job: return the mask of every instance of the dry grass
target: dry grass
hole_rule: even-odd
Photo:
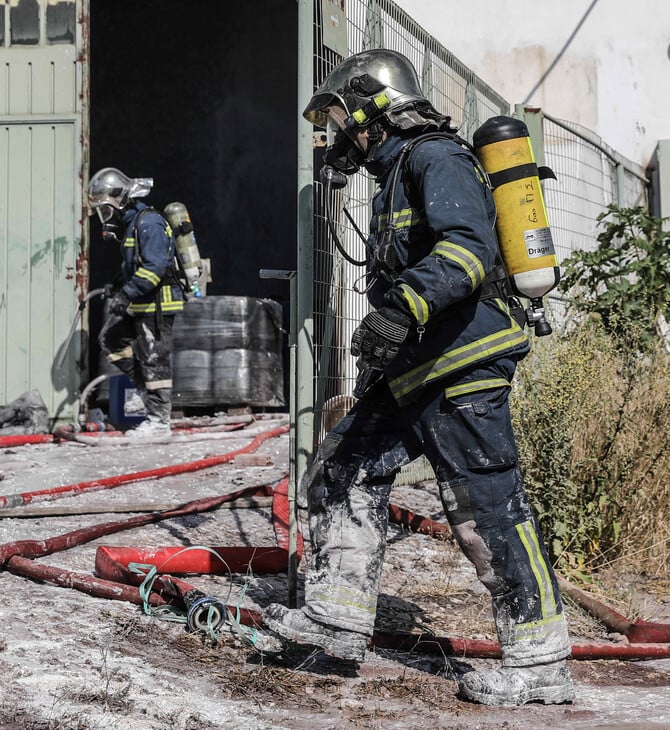
[[[532,354],[521,364],[512,403],[519,439],[522,465],[528,484],[530,497],[537,511],[552,555],[560,569],[568,575],[586,574],[622,560],[628,568],[655,576],[667,575],[670,556],[670,358],[663,350],[642,358],[632,347],[613,339],[591,324],[586,324],[561,337],[557,335],[535,344]]]

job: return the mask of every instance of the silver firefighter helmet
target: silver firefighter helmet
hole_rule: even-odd
[[[387,49],[372,49],[350,56],[331,71],[312,97],[303,112],[304,117],[318,127],[329,129],[329,108],[341,106],[346,112],[346,124],[348,128],[364,127],[383,115],[391,125],[404,129],[445,119],[432,106],[423,94],[417,73],[410,60],[400,53]]]
[[[121,211],[126,207],[131,199],[144,197],[148,195],[153,185],[153,178],[130,178],[116,168],[108,167],[100,170],[93,175],[89,182],[87,195],[90,208],[98,213],[100,220],[104,223],[110,220],[116,211]]]

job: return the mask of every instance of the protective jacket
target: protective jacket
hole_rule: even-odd
[[[429,139],[417,145],[406,160],[396,185],[392,216],[395,233],[393,258],[399,263],[392,277],[383,277],[376,262],[379,256],[388,260],[388,252],[379,252],[381,235],[387,223],[394,164],[409,139],[392,136],[377,149],[374,167],[382,171],[377,181],[381,187],[373,199],[373,215],[370,226],[368,272],[370,285],[368,298],[374,308],[390,304],[406,309],[415,318],[416,325],[386,370],[387,381],[396,400],[401,405],[415,399],[424,386],[442,379],[458,380],[459,393],[502,387],[500,379],[486,383],[474,378],[469,384],[467,371],[475,372],[478,365],[506,356],[521,359],[528,351],[527,336],[510,314],[504,297],[492,294],[482,299],[482,286],[499,261],[494,229],[495,206],[491,192],[473,154],[463,146],[445,137]]]
[[[184,295],[174,270],[175,244],[171,228],[162,215],[142,202],[136,201],[134,205],[125,210],[122,217],[125,233],[121,253],[122,257],[121,274],[122,288],[130,299],[129,311],[134,314],[143,314],[155,312],[158,303],[163,314],[170,315],[183,310],[184,302]]]

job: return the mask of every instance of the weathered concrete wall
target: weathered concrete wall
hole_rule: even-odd
[[[658,140],[670,137],[670,59],[668,54],[670,41],[670,2],[666,0],[646,0],[641,3],[631,3],[626,0],[599,0],[561,59],[529,102],[560,118],[579,123],[595,131],[611,146],[632,160],[644,165],[649,161]],[[422,26],[514,105],[522,102],[560,51],[590,5],[590,0],[566,0],[562,2],[525,4],[515,0],[470,0],[466,6],[442,0],[395,0]]]

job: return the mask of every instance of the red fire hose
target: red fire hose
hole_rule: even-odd
[[[633,622],[628,619],[586,592],[569,583],[563,576],[557,575],[561,589],[579,605],[590,613],[612,631],[623,634],[632,643],[665,643],[670,642],[670,624],[650,622],[639,619]]]
[[[76,440],[72,437],[76,432],[85,435],[92,440],[94,436],[101,437],[119,437],[124,435],[124,431],[114,430],[104,430],[98,427],[91,431],[87,429],[81,431],[73,425],[58,427],[53,434],[24,434],[0,436],[0,448],[11,448],[25,445],[57,442],[61,440]],[[193,421],[184,420],[174,422],[171,426],[172,430],[180,433],[201,433],[236,430],[246,427],[254,417],[229,417],[229,421],[225,424],[225,419],[217,419],[211,424],[199,426]]]
[[[54,438],[52,434],[33,434],[31,435],[12,435],[0,436],[0,448],[15,447],[25,445],[43,443],[49,443],[53,442]]]
[[[35,562],[31,559],[20,555],[13,555],[5,565],[6,569],[13,574],[45,582],[63,587],[73,588],[92,596],[127,601],[141,606],[143,601],[138,588],[120,583],[97,578],[89,574],[78,573]],[[156,606],[165,604],[165,600],[158,595],[152,594],[150,598],[150,604]]]
[[[203,498],[189,502],[175,509],[139,515],[126,520],[116,521],[92,526],[42,540],[20,540],[0,545],[0,567],[15,555],[31,558],[38,558],[94,540],[107,535],[172,518],[201,512],[213,509],[222,503],[246,496],[269,496],[273,491],[271,487],[265,485],[243,489],[227,495]]]
[[[266,440],[288,432],[290,426],[284,425],[260,434],[246,447],[218,456],[199,460],[187,463],[109,477],[42,490],[11,495],[0,496],[0,507],[13,507],[37,501],[44,501],[57,499],[62,496],[77,493],[112,488],[133,482],[160,478],[210,468],[233,460],[237,455],[254,451]]]
[[[394,632],[375,632],[371,640],[371,645],[378,648],[389,648],[406,651],[414,651],[421,654],[487,658],[501,658],[501,651],[497,641],[447,637],[440,637],[429,634],[414,634]],[[571,658],[583,660],[592,659],[645,659],[670,658],[670,643],[627,644],[604,642],[573,642],[571,652]]]
[[[393,504],[389,504],[389,517],[390,521],[408,528],[414,532],[425,534],[436,538],[447,539],[452,538],[452,533],[448,525],[417,514]]]
[[[0,546],[0,563],[12,573],[66,587],[74,588],[90,595],[128,601],[143,606],[144,600],[138,587],[144,580],[144,574],[131,572],[127,567],[131,562],[169,567],[174,572],[198,573],[211,572],[245,572],[251,565],[256,572],[279,572],[288,566],[288,532],[287,528],[288,502],[288,478],[284,478],[274,489],[267,485],[243,489],[228,495],[192,501],[179,508],[86,528],[41,541],[18,541]],[[212,560],[211,551],[206,549],[164,548],[99,548],[96,558],[97,577],[33,562],[33,558],[40,557],[116,532],[173,517],[205,511],[240,497],[273,495],[273,521],[278,547],[216,547],[216,559]],[[175,600],[187,609],[187,623],[191,630],[215,629],[230,615],[238,615],[244,625],[259,625],[259,613],[222,604],[218,599],[207,596],[189,584],[171,575],[157,577],[148,599],[149,605],[158,606]],[[302,537],[298,536],[298,561],[302,553]]]

